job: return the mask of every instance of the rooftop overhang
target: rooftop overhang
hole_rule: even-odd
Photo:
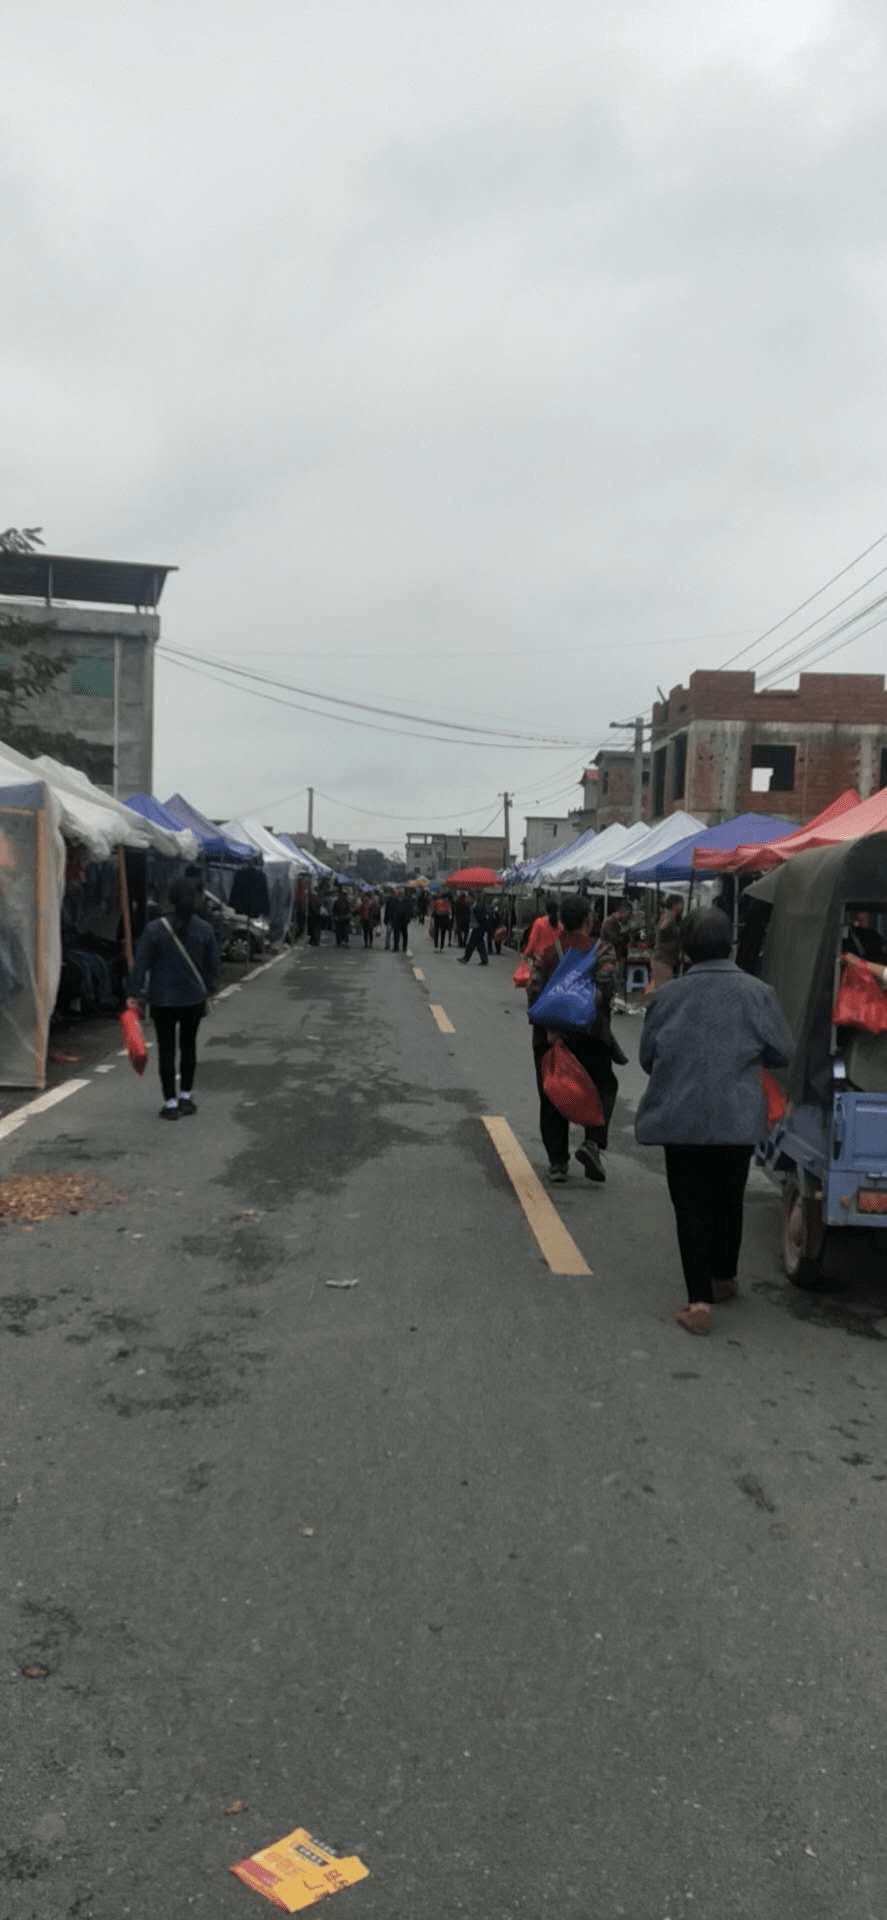
[[[58,603],[118,606],[142,611],[156,609],[168,574],[178,569],[165,565],[143,564],[36,553],[0,553],[0,598],[37,600],[47,605]]]

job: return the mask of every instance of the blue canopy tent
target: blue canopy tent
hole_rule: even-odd
[[[709,854],[732,851],[737,845],[760,844],[779,838],[792,829],[785,821],[754,812],[749,812],[689,836],[670,849],[635,866],[631,875],[633,883],[656,882],[665,885],[699,878],[698,871],[694,866],[694,857],[698,849]],[[709,873],[716,871],[707,861],[706,866]]]
[[[138,791],[126,799],[125,804],[140,816],[158,826],[175,833],[181,832],[184,825],[191,825],[177,818],[152,796]]]
[[[179,827],[185,826],[191,829],[208,858],[223,861],[238,861],[256,858],[256,847],[229,837],[213,822],[203,815],[177,792],[163,804],[163,811],[170,815]]]

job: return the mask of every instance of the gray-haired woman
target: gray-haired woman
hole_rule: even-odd
[[[640,1048],[640,1064],[650,1078],[636,1115],[636,1137],[641,1144],[662,1144],[689,1304],[675,1316],[690,1334],[708,1333],[715,1283],[734,1283],[742,1235],[744,1195],[752,1150],[766,1128],[760,1067],[784,1064],[793,1049],[790,1029],[770,987],[740,970],[731,959],[732,931],[729,919],[716,908],[689,916],[682,941],[690,971],[658,987],[648,1006]]]

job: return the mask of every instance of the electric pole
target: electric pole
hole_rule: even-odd
[[[507,868],[510,864],[510,806],[512,797],[507,791],[502,794],[504,810],[504,850],[503,867]]]
[[[314,789],[310,785],[307,789],[308,799],[307,835],[310,841],[313,841],[314,796]]]
[[[636,822],[641,821],[643,816],[643,772],[644,750],[644,730],[645,724],[644,715],[635,717],[634,726],[634,750],[632,788],[632,819]]]

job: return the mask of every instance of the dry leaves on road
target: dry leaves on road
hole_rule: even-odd
[[[112,1188],[109,1183],[93,1175],[57,1173],[10,1176],[0,1179],[0,1223],[18,1224],[44,1220],[57,1215],[74,1215],[107,1207],[125,1200],[127,1195]]]

